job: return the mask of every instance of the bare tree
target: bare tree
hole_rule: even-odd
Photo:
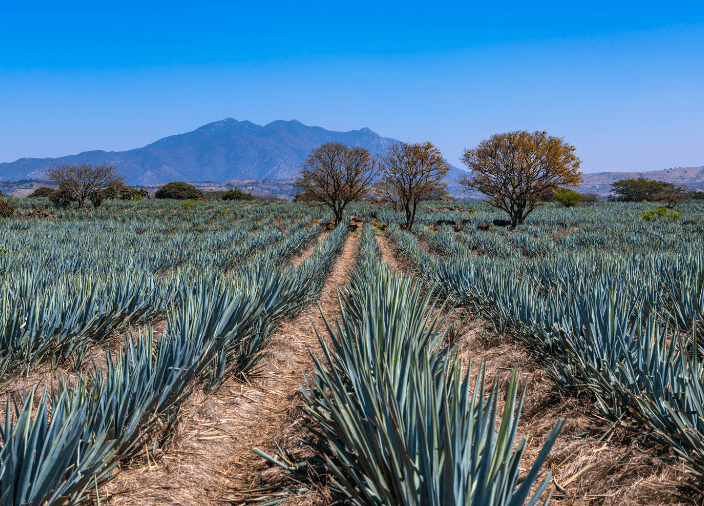
[[[582,180],[581,174],[578,170],[581,162],[573,152],[577,149],[560,138],[550,136],[545,132],[516,131],[502,134],[495,134],[489,139],[481,142],[478,147],[463,152],[462,160],[471,172],[471,176],[463,176],[459,181],[467,191],[476,190],[491,198],[490,204],[509,213],[513,227],[524,222],[525,218],[535,209],[544,203],[541,198],[548,192],[554,192],[563,187],[574,187],[580,184]]]
[[[118,174],[116,166],[108,164],[95,165],[86,163],[74,164],[61,164],[52,160],[55,166],[45,169],[44,176],[47,180],[54,182],[75,200],[79,203],[79,207],[83,207],[86,200],[95,200],[98,195],[110,186],[124,181],[124,177]]]
[[[377,162],[366,149],[359,147],[350,148],[340,143],[327,143],[311,151],[302,167],[299,177],[294,183],[294,187],[309,200],[319,202],[330,208],[334,215],[336,225],[342,222],[344,209],[351,201],[362,198],[368,194],[370,186],[376,177],[377,171]]]
[[[411,144],[400,142],[390,147],[387,153],[382,160],[382,178],[375,186],[375,192],[383,199],[388,199],[403,209],[406,215],[406,227],[410,228],[413,224],[418,203],[443,194],[447,187],[444,177],[452,168],[442,156],[440,151],[429,142]]]

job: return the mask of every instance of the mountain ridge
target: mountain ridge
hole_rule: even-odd
[[[398,140],[380,136],[368,128],[343,132],[330,131],[321,127],[305,125],[296,120],[277,120],[263,126],[251,122],[227,118],[200,127],[190,132],[165,137],[143,147],[125,151],[92,150],[73,155],[53,158],[60,163],[110,163],[118,165],[120,173],[126,177],[128,184],[163,184],[175,180],[192,181],[211,180],[220,182],[235,179],[293,179],[310,150],[326,142],[340,142],[347,145],[364,147],[374,154],[380,154]],[[51,164],[51,158],[23,158],[13,162],[0,163],[0,174],[3,180],[38,178],[43,169]]]

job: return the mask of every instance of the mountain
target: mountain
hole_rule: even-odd
[[[329,131],[319,127],[309,127],[297,121],[275,121],[264,126],[229,118],[224,120],[208,124],[191,132],[167,137],[141,148],[120,152],[90,151],[54,159],[60,163],[111,163],[119,166],[119,172],[127,178],[128,184],[149,185],[166,183],[172,181],[210,181],[221,182],[234,179],[291,179],[296,177],[299,167],[311,149],[327,142],[338,142],[351,146],[361,146],[375,154],[384,152],[389,145],[398,142],[394,139],[382,137],[368,128],[346,132]],[[0,163],[0,179],[7,181],[40,177],[43,169],[51,164],[51,159],[24,158],[10,163]]]

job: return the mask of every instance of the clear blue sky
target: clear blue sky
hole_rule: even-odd
[[[294,119],[336,131],[368,127],[380,134],[408,141],[432,140],[455,166],[464,148],[471,147],[494,133],[518,129],[545,130],[576,145],[585,171],[645,170],[704,165],[704,1],[478,2],[266,2],[125,2],[4,2],[0,14],[0,162],[26,157],[60,156],[94,149],[127,150],[228,117],[264,124],[277,119]]]

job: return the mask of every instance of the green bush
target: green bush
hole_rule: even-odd
[[[665,205],[661,207],[657,207],[649,211],[645,211],[638,214],[646,220],[651,221],[657,216],[668,219],[677,220],[681,218],[681,213],[679,212],[668,209]]]
[[[254,197],[250,194],[234,189],[230,189],[222,195],[222,200],[254,200]]]
[[[560,203],[563,207],[575,207],[579,205],[583,198],[582,194],[578,192],[571,190],[564,190],[556,193],[553,197],[553,201]]]
[[[181,182],[171,182],[161,187],[155,194],[155,198],[160,199],[192,200],[203,199],[203,193],[192,185]]]
[[[198,205],[198,201],[192,200],[188,200],[181,203],[182,208],[186,210],[191,210],[195,209]]]
[[[669,187],[674,188],[673,184],[661,181],[651,180],[641,177],[637,179],[629,178],[616,181],[611,184],[613,196],[609,198],[614,200],[626,202],[632,202],[651,201],[656,200],[654,196]]]
[[[47,198],[51,196],[51,195],[54,191],[54,189],[47,187],[41,187],[39,188],[38,188],[33,192],[26,197],[29,198],[42,198],[46,197]]]

